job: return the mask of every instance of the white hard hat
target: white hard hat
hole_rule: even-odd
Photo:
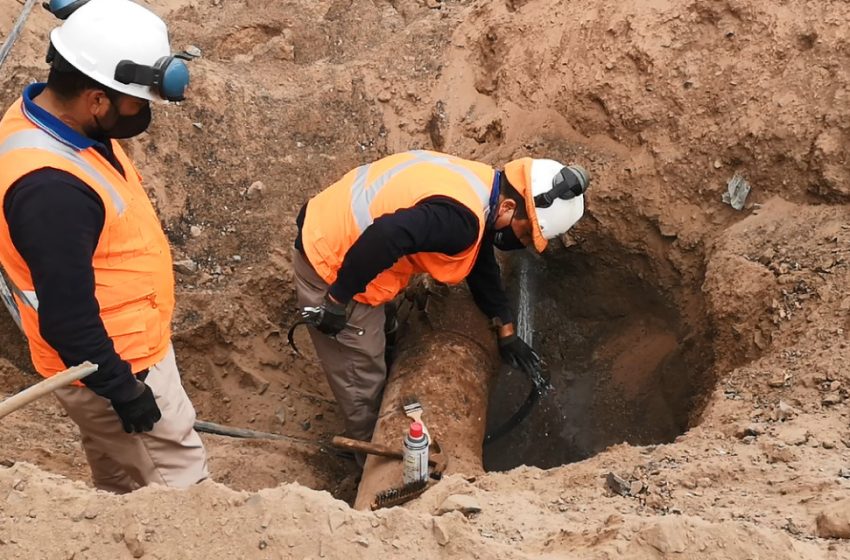
[[[51,32],[50,37],[53,48],[73,67],[104,86],[128,95],[149,100],[159,98],[179,100],[188,84],[188,70],[182,60],[172,57],[166,24],[154,13],[130,0],[94,0],[71,2],[60,0],[52,0],[51,9],[56,14],[64,3],[73,10],[61,26]],[[56,10],[52,9],[54,4],[60,7]]]
[[[584,213],[584,193],[590,184],[589,175],[585,169],[577,165],[566,166],[559,162],[549,159],[520,158],[505,165],[505,172],[509,181],[525,200],[527,213],[532,224],[532,235],[535,247],[539,253],[544,250],[548,241],[565,233],[577,223]]]

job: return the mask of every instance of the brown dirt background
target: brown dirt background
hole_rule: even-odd
[[[735,0],[422,0],[156,0],[145,3],[169,21],[174,46],[197,45],[205,57],[193,63],[191,98],[179,106],[157,106],[151,134],[129,144],[179,259],[192,259],[200,270],[179,275],[175,344],[186,384],[201,418],[301,437],[326,438],[342,426],[317,365],[288,353],[278,325],[294,313],[289,256],[295,213],[305,199],[356,165],[405,148],[434,148],[497,164],[523,154],[581,162],[594,175],[588,214],[566,244],[599,271],[627,269],[675,306],[686,331],[698,331],[711,342],[711,366],[688,432],[667,445],[615,445],[585,461],[547,470],[525,467],[468,481],[451,477],[405,508],[367,514],[348,509],[354,485],[350,464],[308,446],[206,437],[214,480],[184,493],[153,487],[122,498],[90,490],[75,428],[49,398],[1,421],[0,430],[0,528],[0,558],[360,558],[409,556],[459,558],[696,558],[849,559],[848,540],[821,538],[816,520],[823,512],[850,533],[850,480],[839,475],[850,467],[848,243],[850,239],[850,3],[835,0],[758,3]],[[0,101],[6,107],[28,82],[45,77],[46,35],[56,22],[38,7],[0,76]],[[10,394],[33,382],[21,339],[5,315],[0,320],[0,390]],[[743,213],[720,202],[727,181],[738,170],[754,185]],[[434,515],[443,498],[459,492],[478,499],[482,513]],[[604,484],[609,471],[645,487],[635,498],[611,494]],[[18,0],[0,0],[0,38],[5,38],[22,6]],[[640,355],[613,369],[626,390],[641,382],[627,373]],[[619,343],[606,348],[615,355],[641,337],[636,322]],[[664,352],[643,339],[649,362]],[[256,180],[265,186],[259,195],[247,191]],[[663,332],[649,339],[669,347]]]

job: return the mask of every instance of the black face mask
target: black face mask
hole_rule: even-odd
[[[493,244],[496,248],[502,251],[510,251],[524,249],[525,246],[516,235],[512,227],[513,215],[508,225],[495,231],[494,233]]]
[[[110,113],[115,115],[114,123],[108,128],[103,126],[96,116],[95,121],[97,125],[97,129],[88,135],[96,139],[101,138],[124,139],[136,136],[146,131],[150,124],[152,119],[152,115],[150,105],[146,104],[136,115],[130,116],[125,116],[118,114],[118,110],[114,103],[111,103]]]

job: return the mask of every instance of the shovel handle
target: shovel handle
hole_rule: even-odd
[[[7,399],[0,402],[0,419],[13,412],[42,397],[83,378],[97,371],[98,366],[89,362],[85,362],[45,379]]]

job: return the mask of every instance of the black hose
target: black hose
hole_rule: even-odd
[[[531,390],[527,398],[512,416],[505,422],[487,433],[484,440],[484,445],[487,445],[501,438],[513,430],[527,418],[540,398],[547,393],[551,386],[538,372],[537,375],[529,375],[529,379],[532,384]]]
[[[0,68],[3,65],[19,35],[32,9],[36,2],[36,0],[27,0],[19,17],[6,40],[0,48]]]

